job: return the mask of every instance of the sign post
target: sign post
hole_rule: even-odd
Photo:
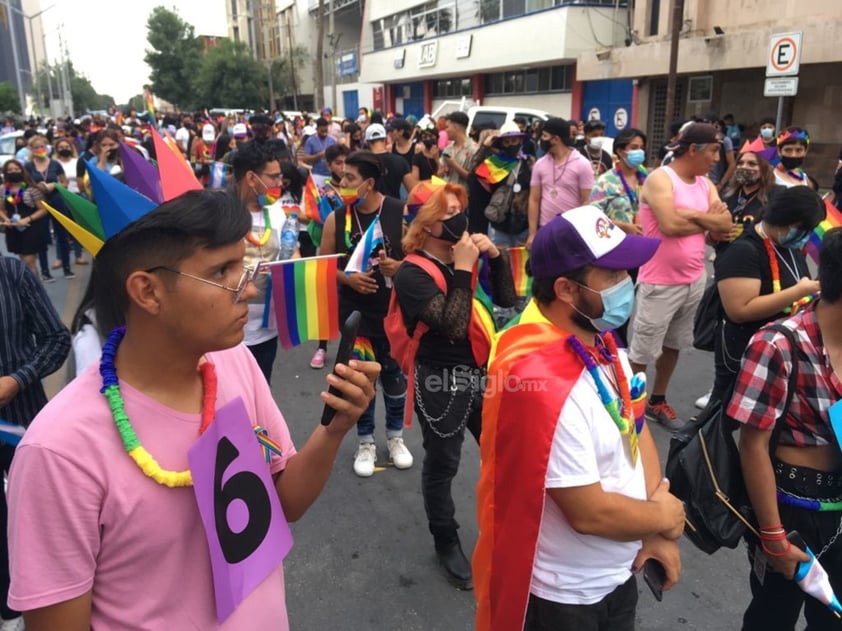
[[[783,116],[784,96],[796,96],[798,83],[798,74],[800,63],[802,32],[791,32],[789,33],[773,34],[770,39],[770,47],[766,70],[766,81],[764,89],[764,96],[778,96],[778,103],[776,121],[776,130],[780,132]],[[777,79],[781,77],[792,77],[795,79],[788,81]]]

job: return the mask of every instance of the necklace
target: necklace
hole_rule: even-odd
[[[118,347],[125,335],[126,327],[119,327],[113,330],[103,347],[100,371],[103,381],[102,392],[106,397],[125,450],[146,476],[154,480],[159,484],[172,488],[192,486],[192,476],[190,470],[176,472],[162,469],[158,463],[141,444],[126,413],[124,401],[121,395],[114,359]],[[217,392],[217,381],[214,365],[207,361],[200,365],[204,390],[199,435],[203,434],[214,418]]]
[[[26,184],[22,182],[16,193],[13,195],[8,187],[4,187],[4,198],[6,202],[16,207],[22,202],[24,190],[26,189]]]
[[[769,237],[764,234],[763,239],[764,245],[769,259],[772,278],[773,293],[780,293],[782,289],[780,277],[780,269],[778,259],[779,256],[796,282],[798,281],[797,266],[792,252],[790,251],[793,267],[790,267],[777,250]],[[801,298],[782,311],[787,314],[794,314],[802,307],[810,303],[815,299],[815,295],[810,294]]]
[[[356,207],[352,205],[346,207],[344,231],[345,243],[349,251],[354,247],[352,240],[352,214],[356,221],[359,232],[359,238],[361,239],[365,231],[363,230]],[[375,214],[375,218],[379,216],[382,210],[385,200],[385,196],[381,196],[380,206]]]
[[[619,177],[632,206],[632,210],[636,212],[638,207],[639,192],[646,178],[647,172],[641,167],[636,168],[637,184],[636,188],[633,190],[626,179],[621,168],[616,167],[615,172]]]
[[[621,436],[627,437],[630,447],[632,464],[636,464],[638,452],[638,430],[633,416],[630,388],[621,363],[613,333],[609,332],[600,337],[605,343],[605,347],[602,351],[603,357],[610,362],[613,374],[614,383],[620,395],[620,400],[612,396],[601,375],[597,363],[575,335],[571,335],[567,338],[567,342],[570,347],[581,359],[594,382],[602,404],[620,432]]]
[[[264,207],[263,210],[263,225],[264,229],[262,234],[259,239],[255,238],[251,230],[246,235],[246,239],[255,246],[261,247],[267,243],[271,235],[272,228],[268,208]]]

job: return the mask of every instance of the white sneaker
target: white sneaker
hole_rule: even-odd
[[[22,616],[13,619],[7,620],[2,621],[2,624],[0,624],[0,631],[25,631],[24,622]]]
[[[407,469],[411,467],[414,461],[411,453],[405,445],[402,437],[394,437],[388,439],[388,443],[389,459],[397,469]]]
[[[696,400],[694,404],[697,408],[701,409],[705,409],[709,402],[712,392],[710,389],[706,394],[700,397]]]
[[[360,477],[369,477],[373,475],[376,461],[376,445],[373,443],[360,443],[356,453],[353,468],[355,473]]]

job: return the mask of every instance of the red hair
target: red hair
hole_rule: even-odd
[[[455,196],[464,212],[467,206],[467,194],[465,188],[460,185],[448,183],[435,191],[427,201],[420,208],[417,215],[410,225],[408,230],[402,241],[403,252],[407,253],[422,249],[428,234],[427,229],[438,221],[442,221],[448,212],[447,203],[447,195],[451,194]]]

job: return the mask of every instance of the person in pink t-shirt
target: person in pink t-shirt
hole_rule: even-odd
[[[124,335],[113,331],[99,365],[90,366],[41,411],[19,445],[9,477],[10,605],[22,611],[28,631],[203,629],[288,629],[282,563],[277,563],[220,625],[217,616],[208,543],[191,481],[180,478],[189,467],[188,452],[221,406],[240,398],[249,417],[241,422],[264,427],[280,448],[268,465],[286,520],[297,521],[319,495],[329,475],[340,442],[373,398],[372,382],[380,368],[375,362],[360,362],[341,367],[327,379],[343,393],[344,399],[322,392],[322,400],[337,410],[329,426],[318,426],[300,452],[295,450],[286,424],[250,351],[242,344],[248,299],[254,295],[253,270],[244,266],[244,237],[252,225],[248,212],[230,193],[202,190],[185,193],[133,222],[105,242],[94,263],[96,320],[104,332],[125,324]],[[130,425],[141,445],[157,462],[141,468],[127,453],[115,422],[114,403],[99,393],[111,375]],[[236,472],[223,485],[244,474]]]
[[[529,235],[526,246],[531,248],[531,244],[538,229],[556,216],[569,210],[586,204],[594,184],[594,172],[588,160],[573,148],[570,133],[571,126],[576,124],[560,118],[549,118],[543,125],[540,144],[545,153],[534,165],[532,169],[528,207]]]
[[[675,157],[669,165],[656,169],[646,179],[641,192],[639,220],[645,236],[661,238],[661,244],[653,257],[639,269],[635,314],[631,323],[631,340],[629,358],[634,373],[645,371],[648,364],[655,362],[655,378],[645,410],[647,418],[674,430],[684,425],[666,399],[666,391],[681,350],[692,346],[694,316],[703,294],[706,281],[704,260],[706,235],[714,240],[733,239],[735,229],[729,209],[719,198],[716,188],[706,176],[719,156],[719,144],[715,127],[701,123],[692,123],[683,127],[676,143],[668,147]]]

